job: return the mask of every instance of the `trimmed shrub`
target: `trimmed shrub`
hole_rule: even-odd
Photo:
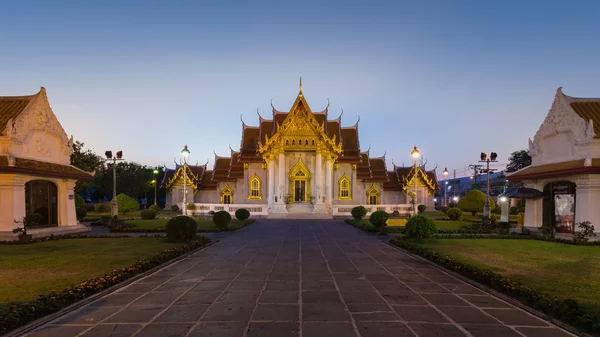
[[[179,209],[178,205],[175,204],[171,206],[171,210],[175,212],[179,211]]]
[[[237,220],[243,221],[249,218],[250,216],[250,212],[246,209],[242,208],[235,210],[235,216]]]
[[[156,218],[156,213],[154,210],[150,209],[146,209],[141,212],[141,215],[142,219],[147,220],[151,220]]]
[[[494,214],[501,214],[501,207],[500,205],[496,205],[496,207],[492,209],[491,213],[492,212]]]
[[[24,226],[28,227],[33,226],[37,226],[42,225],[47,223],[47,219],[42,214],[36,213],[32,213],[27,215],[23,218]]]
[[[94,205],[94,211],[97,212],[106,212],[108,210],[105,204],[101,203],[99,203]]]
[[[139,210],[140,206],[139,204],[136,200],[129,196],[122,193],[118,195],[117,196],[117,201],[120,215],[121,214],[125,214],[131,211]]]
[[[213,221],[217,227],[217,228],[221,230],[226,229],[228,225],[231,221],[232,219],[230,214],[226,211],[220,211],[213,214]]]
[[[421,213],[425,211],[427,207],[424,205],[418,205],[418,207],[417,208],[419,213]]]
[[[486,194],[479,190],[471,190],[463,197],[459,200],[458,204],[458,208],[463,211],[470,212],[474,215],[478,212],[482,212],[485,204]],[[490,205],[490,210],[494,209],[496,205],[495,204],[492,198],[489,199]]]
[[[458,220],[462,218],[462,212],[460,209],[456,208],[452,208],[447,210],[446,214],[450,220]]]
[[[361,206],[357,206],[357,207],[352,208],[351,212],[352,216],[355,220],[362,220],[366,215],[368,211],[365,207]]]
[[[405,233],[409,236],[423,239],[429,237],[433,234],[437,232],[435,224],[430,218],[421,215],[417,215],[410,218],[407,222],[405,228]]]
[[[148,209],[153,211],[157,214],[159,214],[161,210],[160,206],[156,205],[152,205],[148,207]]]
[[[166,226],[167,239],[170,241],[180,242],[181,241],[189,241],[196,238],[196,234],[198,225],[196,221],[190,217],[184,216],[177,216],[172,218],[167,222]]]
[[[76,210],[80,208],[85,208],[86,206],[85,200],[80,195],[76,193],[74,196],[75,204],[75,206]]]
[[[447,206],[443,206],[442,208],[441,206],[441,211],[446,214],[450,208]]]
[[[370,216],[369,220],[372,225],[379,231],[382,232],[384,227],[386,226],[386,222],[389,218],[390,217],[389,213],[388,213],[384,211],[374,211]]]
[[[83,219],[87,214],[87,210],[85,206],[81,206],[83,207],[76,208],[76,218],[79,220]]]
[[[191,203],[187,204],[186,208],[188,209],[186,210],[196,210],[196,205],[194,203]]]
[[[107,215],[103,215],[101,216],[101,220],[104,224],[108,224],[111,220],[111,216]]]

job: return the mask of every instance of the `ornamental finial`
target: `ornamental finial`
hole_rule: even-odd
[[[302,78],[300,75],[300,94],[302,91]]]

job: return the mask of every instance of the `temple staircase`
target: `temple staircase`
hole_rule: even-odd
[[[314,205],[312,204],[301,202],[297,202],[290,204],[286,205],[287,213],[280,214],[269,214],[268,218],[273,219],[333,219],[331,212],[321,213],[314,213]]]

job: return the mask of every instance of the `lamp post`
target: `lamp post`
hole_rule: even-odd
[[[183,150],[181,152],[182,158],[183,156],[184,174],[183,173],[184,185],[183,198],[182,213],[183,215],[187,215],[187,163],[187,159],[189,156],[190,152],[187,145],[185,145]]]
[[[154,185],[154,193],[155,191],[154,200],[154,205],[157,205],[157,176],[159,172],[158,169],[154,169],[153,171],[154,179],[153,181]]]
[[[497,153],[491,152],[489,158],[486,152],[481,152],[480,159],[482,159],[478,162],[483,162],[487,163],[487,168],[486,172],[487,174],[487,178],[486,197],[484,207],[484,218],[487,223],[490,217],[490,205],[489,201],[490,189],[490,171],[494,171],[489,168],[489,162],[497,162]]]
[[[411,152],[411,155],[414,161],[414,171],[415,189],[413,201],[414,202],[413,209],[413,215],[416,216],[417,214],[417,173],[418,173],[417,169],[417,165],[418,159],[420,156],[420,152],[415,145],[414,148]]]
[[[447,206],[446,191],[447,193],[447,177],[449,173],[446,167],[443,172],[444,178],[444,206]]]
[[[111,201],[111,217],[118,216],[118,203],[116,195],[116,162],[119,160],[123,160],[122,155],[123,155],[122,151],[117,151],[113,157],[112,151],[105,151],[106,161],[108,162],[113,161],[113,197]]]

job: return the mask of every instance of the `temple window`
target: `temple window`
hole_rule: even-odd
[[[305,143],[305,145],[308,146],[308,141],[306,138]]]
[[[313,139],[312,141],[312,146],[316,145],[315,144],[315,141]]]
[[[221,203],[224,204],[232,204],[233,200],[233,191],[229,186],[227,183],[224,188],[221,191]]]
[[[286,146],[290,145],[289,144],[289,140],[286,140],[285,143]]]
[[[295,140],[292,140],[292,145],[295,145]]]
[[[344,174],[340,179],[339,182],[339,192],[338,199],[341,200],[347,200],[351,199],[351,182],[349,178]]]
[[[261,189],[260,191],[261,181],[260,179],[255,173],[251,179],[250,178],[249,185],[249,192],[248,199],[261,199]]]
[[[380,193],[378,189],[373,185],[367,192],[367,204],[370,205],[376,205],[380,203],[380,198],[379,200]]]

